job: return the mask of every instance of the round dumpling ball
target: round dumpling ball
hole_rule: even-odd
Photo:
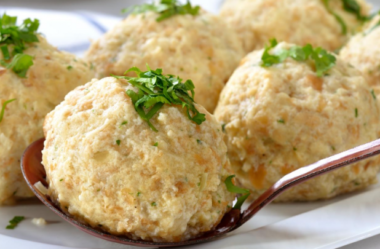
[[[363,72],[367,79],[370,85],[374,90],[374,94],[380,97],[380,47],[379,43],[380,39],[380,15],[377,15],[366,28],[363,32],[358,34],[351,39],[348,44],[344,46],[340,53],[341,58]]]
[[[230,207],[235,195],[227,191],[224,180],[232,174],[220,125],[201,105],[195,105],[200,112],[206,114],[206,121],[198,125],[189,119],[185,110],[180,106],[165,105],[151,120],[152,125],[159,131],[153,131],[146,122],[142,120],[136,111],[130,97],[126,95],[127,89],[138,91],[126,81],[110,77],[100,80],[95,80],[70,92],[59,106],[47,116],[44,126],[46,140],[43,152],[43,164],[46,170],[50,197],[59,202],[61,209],[95,228],[100,228],[112,234],[127,236],[134,239],[175,242],[188,239],[215,227]]]
[[[118,24],[101,38],[93,42],[86,56],[88,60],[93,62],[99,78],[112,75],[122,75],[129,68],[135,66],[142,69],[147,63],[152,68],[161,68],[169,74],[177,75],[184,79],[191,78],[195,85],[195,101],[205,107],[209,112],[213,112],[217,104],[220,92],[243,56],[244,52],[241,44],[234,31],[226,28],[226,23],[219,17],[201,10],[198,15],[176,15],[160,22],[156,21],[158,14],[153,12],[131,15]]]
[[[255,197],[262,193],[283,176],[297,169],[338,153],[377,139],[377,135],[380,125],[380,111],[365,79],[359,71],[338,58],[332,68],[319,77],[315,71],[315,63],[310,59],[306,61],[297,61],[289,57],[281,63],[266,67],[261,66],[263,50],[250,53],[234,73],[221,94],[221,98],[215,113],[217,119],[222,124],[227,135],[227,144],[230,161],[241,185],[250,189]],[[339,194],[360,189],[377,182],[376,176],[379,171],[379,158],[375,157],[337,170],[308,181],[287,191],[278,197],[276,201],[309,201],[333,197]],[[288,50],[294,45],[280,43],[270,53],[277,54],[284,50]]]
[[[0,67],[0,109],[5,106],[2,120],[0,123],[0,204],[12,204],[17,198],[30,197],[34,195],[24,181],[20,167],[20,159],[23,152],[28,145],[39,138],[43,137],[43,130],[42,128],[45,115],[63,100],[65,95],[76,87],[91,80],[94,75],[94,71],[90,69],[90,65],[71,54],[60,51],[48,43],[44,37],[38,36],[39,42],[28,44],[26,49],[23,53],[34,57],[33,64],[28,70],[26,74],[26,78],[22,78],[10,69]],[[0,59],[3,59],[2,54],[0,52]]]
[[[309,43],[315,46],[319,46],[331,51],[340,48],[348,39],[351,33],[361,26],[362,22],[355,14],[344,10],[342,0],[334,0],[328,1],[331,11],[329,12],[322,0],[226,0],[221,10],[221,16],[237,31],[246,51],[250,52],[255,49],[261,49],[269,39],[274,38],[280,41],[284,41],[294,43],[300,45],[305,45]],[[370,11],[370,6],[363,0],[358,0],[362,16],[368,15]],[[332,13],[334,13],[341,18],[347,31],[343,33],[343,28],[341,24]]]

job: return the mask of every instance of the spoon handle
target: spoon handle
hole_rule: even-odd
[[[270,203],[280,194],[286,190],[305,181],[342,167],[376,155],[380,154],[380,139],[374,141],[340,153],[319,161],[308,166],[303,167],[288,174],[283,177],[278,181],[269,189],[260,196],[243,212],[240,220],[235,229],[246,222],[261,209]]]

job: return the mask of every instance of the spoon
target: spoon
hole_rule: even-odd
[[[260,210],[274,200],[280,194],[286,190],[303,182],[352,163],[380,154],[380,139],[374,141],[335,155],[299,169],[285,176],[278,181],[269,189],[255,200],[246,210],[242,212],[238,209],[233,209],[226,213],[219,225],[212,231],[201,234],[200,236],[187,241],[177,242],[154,242],[138,240],[133,240],[126,237],[112,235],[91,227],[89,225],[82,223],[64,212],[47,196],[42,193],[33,185],[40,181],[47,189],[46,174],[45,169],[41,163],[42,159],[42,152],[44,145],[44,139],[40,139],[29,146],[26,150],[21,160],[21,164],[22,172],[27,183],[36,196],[48,207],[59,216],[71,224],[83,231],[89,234],[102,239],[122,244],[144,247],[174,247],[191,245],[213,241],[220,238],[241,226],[245,223]]]

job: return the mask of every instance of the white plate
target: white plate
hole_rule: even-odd
[[[328,201],[309,203],[287,204],[274,204],[270,205],[259,213],[249,222],[226,238],[206,245],[210,249],[249,248],[272,249],[285,248],[299,249],[310,248],[337,248],[375,235],[380,233],[380,184],[365,191],[347,195]],[[71,249],[76,248],[95,249],[134,248],[104,241],[90,236],[80,231],[63,221],[48,209],[37,201],[29,201],[15,207],[0,207],[0,249],[10,248],[17,249]],[[73,13],[53,11],[34,11],[23,9],[7,9],[8,14],[17,15],[22,19],[28,17],[35,17],[41,19],[41,31],[51,43],[62,49],[81,55],[87,49],[90,39],[95,39],[121,19],[121,17],[113,17],[86,12],[77,12]],[[14,230],[6,230],[5,225],[15,216],[24,216],[28,217]],[[37,227],[31,223],[31,218],[44,218],[50,222],[46,227]],[[221,0],[215,0],[214,4],[209,1],[205,1],[206,7],[215,12],[215,3]],[[204,244],[192,248],[205,248]],[[0,6],[0,13],[4,10]]]

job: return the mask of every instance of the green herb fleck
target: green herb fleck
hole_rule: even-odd
[[[226,124],[222,124],[222,131],[225,132],[225,130]]]
[[[237,201],[233,209],[241,209],[241,207],[245,201],[249,196],[250,195],[250,191],[246,189],[241,188],[236,186],[232,183],[232,179],[236,176],[234,175],[230,175],[232,176],[227,177],[225,181],[225,184],[229,192],[239,194],[243,194],[239,197],[238,197]]]
[[[334,151],[337,149],[333,146],[331,146],[331,149]]]
[[[158,147],[158,142],[157,142],[152,146],[157,147]]]
[[[285,120],[284,119],[281,119],[277,120],[278,123],[285,124]]]
[[[358,115],[358,110],[359,109],[355,108],[355,117],[357,118],[359,114]]]
[[[151,206],[155,206],[153,207],[157,206],[156,202],[152,202],[151,205]]]
[[[356,0],[342,0],[344,9],[345,10],[355,15],[357,19],[361,21],[365,21],[369,19],[371,17],[363,16],[361,13],[361,7],[357,2]]]
[[[15,229],[19,223],[25,219],[25,217],[23,216],[16,216],[11,220],[9,221],[9,225],[5,227],[7,228],[5,229]]]
[[[355,186],[359,186],[361,184],[359,182],[355,181],[353,182]]]
[[[202,144],[202,141],[198,139],[196,140],[198,144]]]
[[[120,140],[116,140],[116,143],[119,147],[121,143],[121,141]]]
[[[141,192],[138,192],[137,195],[138,198],[141,194]]]
[[[199,112],[194,105],[194,85],[192,81],[188,79],[184,84],[181,79],[172,75],[162,75],[162,69],[151,70],[147,64],[148,71],[143,72],[139,69],[135,67],[129,69],[126,73],[131,72],[135,72],[138,77],[114,76],[116,78],[128,80],[129,83],[139,89],[137,93],[129,89],[126,93],[132,100],[136,111],[143,120],[147,122],[150,128],[154,131],[158,131],[151,123],[150,121],[157,112],[162,108],[164,104],[179,105],[186,109],[188,118],[199,125],[206,120],[205,115]],[[190,90],[192,96],[188,95]]]
[[[200,187],[201,183],[199,183],[201,182],[197,183],[197,186]]]
[[[297,148],[295,147],[293,147],[293,151],[297,151]]]
[[[73,68],[70,64],[68,67],[67,65],[67,70],[71,70]]]
[[[155,12],[160,15],[155,21],[160,22],[173,16],[178,15],[184,15],[189,14],[195,16],[199,14],[200,8],[199,6],[192,6],[188,0],[185,5],[181,3],[177,0],[161,0],[159,1],[154,1],[149,4],[143,4],[130,7],[122,10],[123,13],[127,13],[138,14],[149,12],[150,11]]]
[[[334,66],[336,61],[336,57],[320,47],[314,48],[309,44],[302,47],[298,46],[294,46],[289,49],[290,50],[282,49],[273,54],[269,53],[271,49],[275,48],[278,44],[277,39],[271,39],[270,44],[266,47],[262,56],[262,60],[261,67],[269,67],[275,64],[281,63],[287,58],[291,58],[297,61],[306,61],[310,59],[314,61],[317,76],[320,77],[324,74]]]
[[[0,114],[0,123],[2,122],[4,115],[6,107],[8,104],[16,100],[17,99],[13,99],[6,101],[2,104],[2,108]]]
[[[8,69],[10,69],[20,77],[25,78],[28,70],[33,64],[33,57],[29,55],[22,53],[27,47],[26,43],[38,42],[37,31],[39,27],[39,20],[35,19],[33,21],[29,18],[24,20],[22,24],[19,26],[16,25],[17,17],[4,14],[0,18],[0,48],[4,58],[0,60],[0,64]],[[11,44],[13,49],[14,50],[9,51]]]
[[[376,100],[377,98],[375,93],[373,89],[372,88],[371,92],[373,99]]]
[[[60,179],[60,182],[64,181],[62,180],[64,179]]]
[[[129,124],[128,123],[128,121],[123,121],[121,124],[121,126]]]

